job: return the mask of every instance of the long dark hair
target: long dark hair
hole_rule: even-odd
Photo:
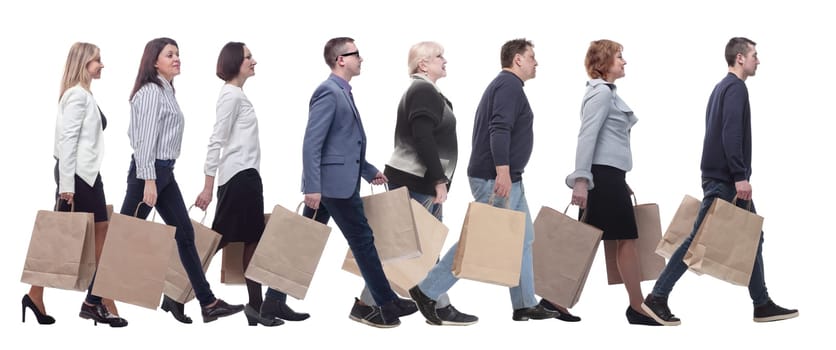
[[[140,63],[134,86],[130,95],[129,102],[140,88],[147,83],[152,83],[162,87],[161,83],[157,77],[158,73],[155,66],[158,57],[166,45],[172,45],[179,48],[175,40],[164,37],[154,39],[148,42],[145,47]]]

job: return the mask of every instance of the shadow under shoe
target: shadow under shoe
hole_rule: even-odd
[[[31,299],[28,294],[25,294],[22,299],[22,322],[25,323],[26,308],[31,309],[36,318],[38,323],[42,325],[47,325],[54,324],[55,320],[53,317],[41,312],[35,303]]]
[[[86,303],[82,303],[81,309],[78,316],[84,319],[92,319],[95,326],[99,323],[108,324],[112,327],[116,328],[120,327],[124,327],[128,325],[128,321],[125,319],[110,313],[103,304],[89,305]]]
[[[263,315],[257,310],[249,304],[247,304],[244,310],[249,326],[256,326],[260,324],[264,326],[271,327],[278,326],[284,324],[284,321],[280,319],[268,316]]]
[[[277,318],[288,321],[302,321],[309,318],[311,314],[296,312],[285,303],[278,300],[264,300],[260,309],[260,313],[261,317],[270,318]]]
[[[545,299],[541,299],[539,304],[548,310],[558,312],[556,319],[567,322],[577,322],[581,321],[581,317],[573,315],[567,311],[560,310],[557,306]]]
[[[665,326],[676,326],[681,324],[681,321],[672,314],[667,304],[667,298],[654,296],[653,294],[648,294],[641,307],[647,314],[657,322]]]
[[[222,299],[218,298],[213,306],[205,306],[201,307],[202,311],[202,315],[204,323],[211,322],[221,317],[224,317],[232,315],[244,310],[244,305],[231,305],[227,303]]]
[[[541,320],[545,319],[556,318],[559,314],[559,312],[546,309],[542,305],[538,304],[533,307],[525,308],[514,310],[512,317],[513,321],[528,321],[529,319],[534,320]]]
[[[393,302],[387,303],[388,307],[386,308],[387,316],[385,319],[383,315],[383,308],[372,305],[366,305],[362,303],[356,298],[350,313],[349,318],[360,323],[379,328],[392,328],[400,325],[400,321],[396,313],[397,311],[393,310],[394,305]]]
[[[173,317],[178,321],[185,324],[190,324],[193,322],[191,318],[184,313],[184,304],[176,301],[170,298],[165,294],[161,305],[161,309],[172,314]]]
[[[630,306],[627,307],[626,314],[627,319],[630,324],[638,325],[655,326],[661,326],[663,325],[656,321],[652,318],[637,311]]]
[[[437,302],[423,293],[417,285],[409,289],[409,294],[413,299],[418,309],[430,325],[442,325],[442,321],[438,316],[436,308]]]

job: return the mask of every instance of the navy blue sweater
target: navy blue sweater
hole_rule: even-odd
[[[745,82],[730,72],[725,78],[716,85],[709,100],[706,112],[706,129],[701,163],[702,177],[728,182],[749,180],[751,173],[752,148],[751,143],[751,116],[748,92]]]
[[[521,180],[523,171],[529,160],[533,147],[533,113],[523,89],[523,81],[513,73],[503,70],[488,86],[482,96],[476,112],[473,130],[471,155],[467,171],[469,177],[485,179],[496,179],[496,166],[509,165],[511,181],[516,182]]]

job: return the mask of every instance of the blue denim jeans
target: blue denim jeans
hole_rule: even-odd
[[[180,190],[173,173],[174,165],[174,160],[157,160],[155,164],[156,176],[157,200],[155,208],[165,223],[176,227],[175,238],[180,259],[187,274],[196,296],[201,306],[212,304],[216,299],[205,276],[195,244],[194,230]],[[145,180],[136,178],[136,166],[132,158],[128,174],[126,195],[119,213],[133,217],[138,205],[143,201]],[[145,220],[150,212],[151,208],[143,204],[140,208],[137,217]]]
[[[731,202],[736,194],[736,189],[734,184],[711,179],[703,179],[702,184],[704,195],[698,215],[690,234],[674,253],[654,285],[652,295],[667,298],[672,291],[675,284],[688,269],[687,265],[682,261],[712,203],[718,198]],[[762,255],[763,231],[761,235],[754,264],[748,287],[749,293],[754,305],[761,305],[766,303],[769,299],[764,277],[764,267]],[[737,206],[756,213],[754,203],[751,203],[751,207],[747,208],[750,202],[739,200]]]
[[[512,183],[508,208],[526,213],[526,223],[519,285],[509,289],[513,310],[535,306],[538,302],[534,293],[532,246],[534,239],[533,223],[528,208],[522,181]],[[436,300],[459,280],[452,273],[453,260],[458,246],[458,242],[451,247],[438,264],[435,265],[425,278],[419,285],[420,290],[429,297]],[[493,191],[495,180],[475,178],[470,177],[469,180],[472,193],[476,202],[487,203]],[[506,198],[495,198],[493,203],[494,207],[506,207]]]
[[[362,201],[359,195],[359,183],[353,194],[349,199],[340,199],[321,196],[320,208],[316,211],[306,206],[302,215],[313,219],[316,212],[315,220],[325,225],[332,217],[343,234],[356,260],[358,267],[376,305],[383,305],[398,298],[391,288],[383,270],[374,242],[373,233],[367,222]]]
[[[434,196],[429,195],[412,191],[409,191],[410,197],[420,203],[434,216],[440,221],[442,220],[442,204],[437,204],[433,203],[434,199]],[[374,301],[369,291],[368,287],[364,287],[360,295],[360,300],[364,302],[365,304],[370,305],[374,303]],[[439,309],[446,307],[451,304],[447,294],[443,293],[438,299],[436,304],[436,308]],[[389,186],[389,190],[394,190],[404,186],[390,183]]]

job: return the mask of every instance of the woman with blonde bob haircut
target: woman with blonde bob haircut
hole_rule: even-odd
[[[581,122],[576,151],[575,171],[566,178],[566,185],[573,189],[571,202],[581,208],[579,216],[585,215],[587,222],[603,231],[603,240],[615,241],[617,269],[628,293],[629,305],[626,311],[626,318],[630,324],[657,326],[661,325],[646,314],[641,307],[643,300],[640,264],[636,248],[638,233],[631,199],[632,191],[626,182],[626,173],[632,169],[632,157],[630,143],[630,132],[637,119],[632,110],[618,95],[614,81],[625,76],[626,62],[622,55],[623,45],[607,39],[591,42],[585,58],[585,66],[590,79],[586,84],[586,92],[582,102]]]
[[[103,66],[98,46],[89,43],[77,42],[70,49],[66,62],[59,94],[58,109],[55,128],[54,155],[56,162],[54,173],[57,188],[56,192],[57,210],[94,213],[95,253],[97,263],[101,253],[108,227],[108,218],[102,181],[99,173],[104,153],[104,139],[103,132],[107,124],[106,118],[99,108],[90,90],[92,80],[100,78]],[[110,312],[116,313],[115,304],[108,299],[106,308],[101,297],[92,294],[92,280],[86,298],[81,307],[79,314],[81,318],[94,320],[94,323],[104,323],[114,327],[125,327],[128,322]],[[51,324],[55,322],[54,318],[46,314],[43,298],[43,286],[32,286],[22,300],[23,312],[22,319],[25,323],[25,310],[27,306],[34,313],[39,324]]]

